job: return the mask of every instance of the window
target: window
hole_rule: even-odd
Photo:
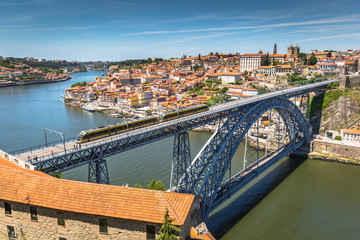
[[[7,215],[11,215],[11,206],[8,202],[4,202],[5,214]]]
[[[146,239],[149,240],[155,240],[156,235],[155,230],[156,232],[155,227],[155,226],[150,225],[146,225]]]
[[[65,212],[59,212],[58,210],[57,215],[57,221],[58,225],[65,226],[64,213]]]
[[[37,210],[36,207],[30,207],[30,212],[31,220],[35,221],[39,221],[38,220]]]
[[[7,226],[8,235],[9,239],[15,239],[16,238],[15,231],[14,227],[12,226]]]
[[[100,233],[107,234],[108,232],[108,220],[105,218],[99,218],[99,229]]]
[[[67,239],[63,237],[59,237],[59,240],[67,240]]]

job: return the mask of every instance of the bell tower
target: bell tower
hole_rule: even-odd
[[[274,47],[273,54],[277,54],[277,44],[275,42]]]

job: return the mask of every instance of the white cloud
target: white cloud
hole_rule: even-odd
[[[359,21],[359,18],[357,18],[353,16],[349,16],[347,17],[325,18],[326,19],[313,20],[298,22],[290,22],[274,24],[254,26],[227,27],[214,28],[194,29],[171,30],[159,31],[146,31],[134,33],[128,33],[123,35],[146,35],[163,34],[186,33],[204,32],[219,31],[223,31],[244,30],[253,29],[272,28],[276,28],[296,26],[316,25],[319,24],[330,24],[335,23],[348,22]]]
[[[303,42],[314,41],[323,40],[339,38],[354,37],[360,37],[360,33],[351,33],[353,34],[348,34],[334,35],[319,37],[311,38],[307,39],[299,40],[299,42]]]

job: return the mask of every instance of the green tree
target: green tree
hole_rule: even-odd
[[[282,63],[278,60],[274,60],[276,61],[273,61],[273,66],[276,66],[281,64]]]
[[[162,181],[162,180],[155,181],[155,179],[151,179],[153,180],[147,185],[146,186],[147,189],[156,190],[158,190],[165,191],[165,187],[163,182]]]
[[[137,188],[142,188],[142,186],[136,183],[134,187]]]
[[[258,94],[261,94],[269,92],[269,90],[268,89],[264,87],[260,87],[258,90]]]
[[[307,62],[307,55],[308,54],[299,52],[297,55],[298,58],[301,59],[301,60],[306,66]]]
[[[86,86],[87,82],[85,81],[81,82],[78,82],[71,85],[72,88],[78,86],[82,86],[80,87]]]
[[[315,65],[317,62],[317,58],[315,56],[311,56],[309,59],[308,63],[310,64],[308,65]]]
[[[177,236],[181,231],[179,228],[171,224],[174,220],[169,217],[168,209],[166,209],[166,212],[164,218],[163,224],[159,232],[160,237],[156,239],[159,240],[177,240],[181,238]]]
[[[63,70],[61,69],[59,69],[55,71],[57,75],[58,74],[63,74]]]
[[[265,56],[262,60],[261,65],[264,66],[269,66],[271,63],[270,58],[268,53],[266,56],[265,54]]]
[[[226,87],[225,87],[221,89],[221,93],[224,93],[225,94],[229,89]]]
[[[0,61],[0,66],[5,67],[9,67],[10,63],[11,62],[7,59],[4,59],[4,61],[3,59],[1,63]]]
[[[53,175],[52,176],[59,179],[63,179],[62,173],[60,172],[57,173]]]
[[[335,136],[335,138],[333,139],[341,141],[342,140],[341,136]]]

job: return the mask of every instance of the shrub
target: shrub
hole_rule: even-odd
[[[335,138],[333,139],[341,141],[342,140],[341,136],[335,136]]]

